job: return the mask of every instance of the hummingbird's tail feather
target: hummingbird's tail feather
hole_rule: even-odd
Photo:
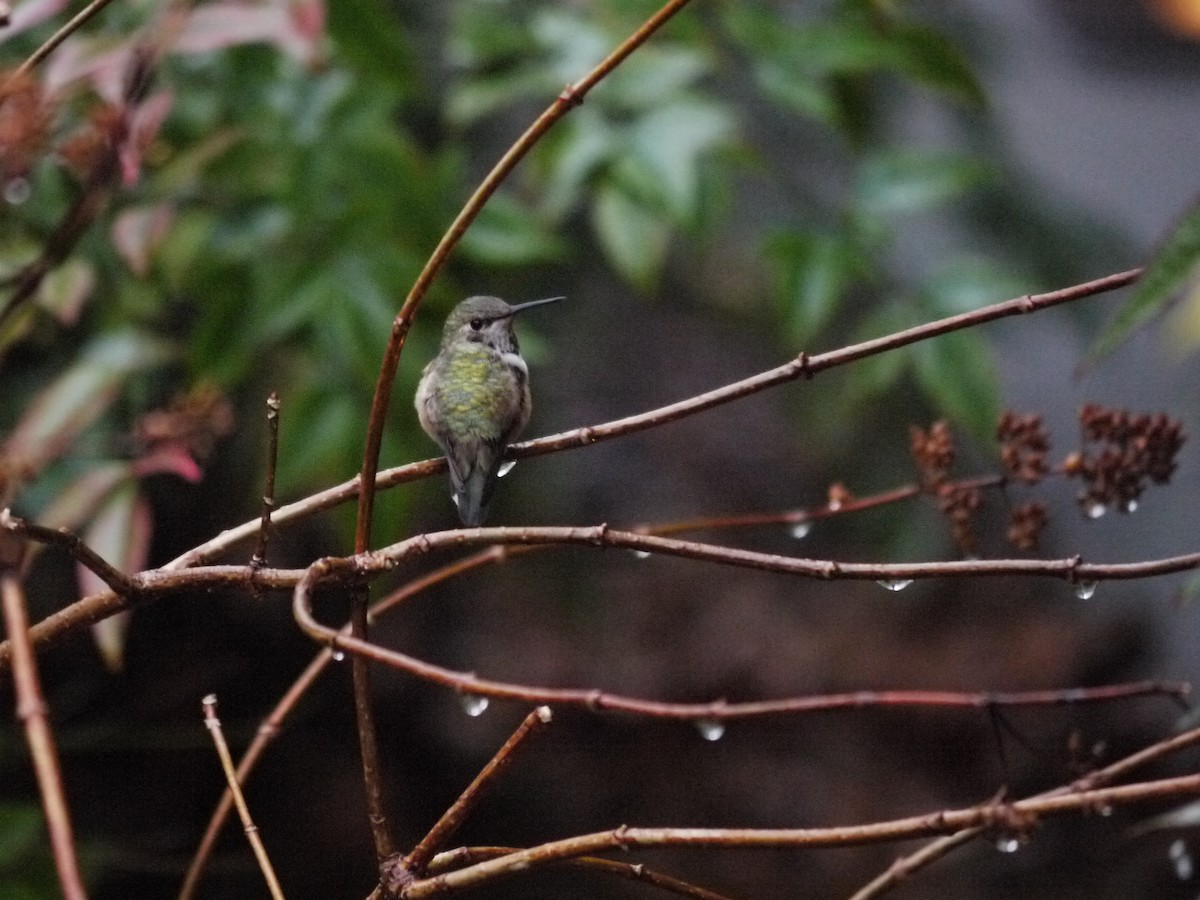
[[[452,496],[462,523],[468,527],[477,527],[482,525],[497,478],[497,472],[503,448],[490,442],[484,442],[471,446],[457,445],[455,452],[447,455],[453,490]]]

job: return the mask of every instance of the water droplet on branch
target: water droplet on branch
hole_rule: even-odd
[[[1176,877],[1182,881],[1190,880],[1194,874],[1194,861],[1185,841],[1177,838],[1168,848],[1168,857],[1172,864]]]
[[[898,592],[903,590],[913,583],[913,579],[887,579],[876,582],[886,590],[893,592]]]
[[[720,739],[725,733],[726,727],[724,722],[720,720],[709,718],[702,718],[696,720],[694,724],[701,735],[707,741],[714,742]]]
[[[460,704],[468,716],[477,717],[483,714],[490,705],[490,699],[485,696],[468,693],[464,693],[460,695]]]
[[[498,466],[496,474],[498,478],[501,478],[508,474],[516,466],[517,460],[508,460],[503,462]]]
[[[1080,581],[1075,586],[1074,593],[1079,599],[1086,600],[1091,599],[1094,595],[1099,584],[1095,581]]]
[[[812,529],[812,521],[801,521],[793,525],[790,529],[790,533],[791,537],[798,540],[803,539],[809,535]]]

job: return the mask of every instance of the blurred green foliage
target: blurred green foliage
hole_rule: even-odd
[[[169,358],[132,381],[90,447],[115,453],[132,417],[194,383],[213,382],[238,400],[243,418],[270,389],[280,389],[284,406],[279,492],[284,498],[349,476],[359,462],[366,408],[392,316],[427,255],[493,156],[569,82],[578,79],[658,6],[653,3],[600,3],[582,7],[504,0],[425,6],[358,0],[345,4],[291,3],[275,19],[248,17],[243,7],[216,3],[199,9],[163,65],[154,91],[166,91],[167,114],[140,161],[140,172],[39,293],[39,306],[0,336],[9,386],[0,419],[10,426],[71,354],[112,330],[170,342]],[[630,286],[652,298],[669,268],[718,240],[748,246],[774,296],[760,307],[784,326],[782,343],[791,348],[876,333],[1007,295],[1018,280],[1000,259],[954,258],[940,272],[900,274],[892,247],[911,219],[937,212],[969,228],[969,201],[1003,177],[998,162],[966,139],[949,148],[917,148],[900,137],[888,109],[909,95],[924,95],[969,123],[984,116],[985,94],[960,47],[903,3],[846,0],[806,6],[730,3],[685,12],[602,84],[543,141],[468,233],[413,333],[407,359],[422,361],[433,351],[439,314],[470,285],[489,284],[501,268],[553,267],[559,285],[582,256],[595,251]],[[997,405],[984,340],[960,335],[862,366],[851,391],[859,400],[882,395],[910,376],[934,406],[985,434]],[[31,258],[80,188],[51,153],[29,173],[33,196],[9,212],[0,231],[0,269],[12,273]],[[740,183],[805,182],[805,166],[814,168],[808,202],[789,202],[783,216],[756,217],[739,208]],[[131,41],[151,17],[132,7],[98,22],[68,43],[85,59]],[[430,447],[404,414],[391,417],[386,447],[393,460],[428,455]],[[78,66],[75,94],[56,109],[56,133],[64,136],[88,114],[89,69]],[[814,147],[770,148],[752,114],[805,129]],[[46,35],[47,24],[4,44],[5,58],[16,61]],[[395,396],[406,398],[418,373],[415,362],[405,365]],[[565,239],[584,227],[595,242]]]

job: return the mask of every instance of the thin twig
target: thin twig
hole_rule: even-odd
[[[1138,769],[1167,756],[1200,744],[1200,727],[1171,737],[1136,752],[1107,766],[1087,774],[1071,783],[1038,795],[1038,798],[1061,796],[1106,785]],[[854,894],[850,900],[872,900],[886,893],[902,881],[959,847],[971,842],[985,832],[984,827],[972,827],[935,840],[909,855],[899,858],[886,870]]]
[[[211,735],[236,806],[246,835],[265,879],[273,900],[284,900],[284,896],[257,827],[252,820],[248,806],[242,793],[234,769],[230,753],[216,712],[217,698],[215,694],[208,694],[202,701],[205,724]]]
[[[251,567],[256,568],[265,565],[267,546],[272,530],[271,516],[275,505],[274,496],[278,449],[280,402],[277,392],[272,391],[267,399],[268,455],[260,522],[256,548],[250,560]]]
[[[76,857],[72,828],[53,736],[47,717],[47,708],[41,692],[33,650],[28,635],[28,624],[23,588],[12,570],[4,570],[0,575],[0,587],[5,625],[13,655],[12,665],[17,719],[23,724],[38,785],[59,880],[65,900],[86,900],[86,893]]]
[[[1011,803],[993,803],[856,826],[792,829],[655,828],[623,827],[549,842],[414,883],[403,890],[400,897],[410,900],[466,889],[566,859],[607,851],[669,846],[762,848],[769,847],[847,847],[905,840],[978,826],[1008,833],[1014,826],[1029,830],[1042,817],[1121,806],[1200,793],[1200,774],[1021,800]]]
[[[130,595],[137,589],[133,579],[111,565],[76,535],[66,528],[54,529],[28,522],[12,515],[8,509],[0,510],[0,528],[26,537],[39,543],[63,547],[82,565],[93,573],[118,594]]]
[[[79,29],[113,0],[93,0],[66,23],[30,55],[14,73],[14,77],[18,77],[31,71],[45,59],[73,33]]]
[[[585,857],[562,861],[562,865],[599,871],[647,884],[695,900],[732,900],[732,898],[655,871],[641,864],[630,864],[598,857]],[[436,874],[465,866],[480,860],[497,858],[514,852],[519,848],[503,847],[463,847],[440,854],[431,862],[430,871]]]
[[[332,652],[327,647],[318,653],[263,721],[237,767],[237,779],[244,784],[261,756],[278,735],[286,719],[309,688],[332,662]],[[406,600],[436,584],[469,569],[484,565],[508,555],[507,547],[493,547],[483,552],[440,568],[436,571],[408,582],[372,606],[370,616],[372,620],[397,607]],[[211,817],[203,837],[192,860],[177,900],[192,900],[204,868],[215,846],[218,835],[232,807],[232,792],[226,790]],[[348,623],[342,630],[349,633]]]
[[[408,871],[418,876],[423,875],[428,863],[438,851],[453,835],[480,800],[484,791],[512,762],[517,752],[527,739],[550,723],[552,716],[550,707],[540,706],[528,714],[516,730],[482,770],[408,856],[406,861]]]

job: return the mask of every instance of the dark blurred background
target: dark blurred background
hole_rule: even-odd
[[[408,400],[450,304],[469,293],[570,299],[520,324],[535,395],[532,436],[597,423],[672,402],[810,354],[948,313],[1141,265],[1196,195],[1200,16],[1185,0],[962,0],[956,3],[694,4],[645,50],[645,68],[602,85],[526,163],[429,297],[404,357],[383,464],[431,455]],[[387,325],[426,253],[480,175],[540,107],[652,4],[447,3],[435,9],[401,2],[328,9],[331,42],[308,58],[258,44],[224,20],[224,43],[164,64],[177,98],[161,135],[165,160],[109,214],[168,203],[175,217],[148,273],[132,274],[107,220],[81,251],[112,300],[90,299],[79,329],[36,320],[0,358],[5,429],[89,337],[126,322],[174,342],[178,355],[126,393],[79,451],[16,500],[18,512],[37,516],[96,459],[121,455],[129,422],[198,382],[216,384],[237,416],[195,484],[164,473],[137,480],[154,516],[148,564],[157,565],[256,513],[263,459],[262,397],[273,388],[283,397],[281,500],[351,477]],[[431,661],[493,678],[685,701],[740,700],[886,688],[1007,691],[1197,677],[1197,625],[1186,576],[1104,585],[1087,601],[1059,581],[982,579],[919,583],[895,594],[870,583],[822,583],[627,553],[569,549],[514,559],[434,587],[379,624],[375,640]],[[830,372],[631,437],[523,462],[500,484],[489,524],[632,524],[821,506],[835,481],[862,496],[914,480],[908,427],[948,417],[959,443],[960,475],[997,471],[990,431],[1000,408],[1043,414],[1058,460],[1077,445],[1080,403],[1168,412],[1195,432],[1196,330],[1182,311],[1081,369],[1125,291]],[[1170,733],[1181,713],[1168,699],[1005,712],[1002,727],[982,712],[892,709],[737,722],[710,742],[693,725],[555,710],[555,725],[531,744],[454,839],[458,844],[524,845],[620,825],[799,827],[864,823],[1049,789]],[[194,594],[137,609],[113,673],[82,633],[39,657],[94,898],[172,897],[223,784],[200,714],[200,697],[215,691],[231,742],[238,749],[315,651],[293,624],[288,597]],[[248,785],[248,801],[291,900],[368,895],[374,867],[350,704],[349,666],[337,666],[303,700]],[[1188,834],[1127,835],[1144,810],[1047,820],[1015,854],[979,840],[899,887],[896,897],[1196,897],[1196,879],[1179,877],[1167,848]],[[454,694],[380,668],[375,680],[390,807],[406,847],[423,834],[528,711],[506,702],[470,717]],[[1034,492],[1051,510],[1041,554],[1127,562],[1195,550],[1197,469],[1190,445],[1170,486],[1149,489],[1136,513],[1084,518],[1071,485],[1050,479]],[[657,851],[628,857],[735,897],[848,896],[915,844],[832,850]],[[695,539],[818,558],[887,561],[957,557],[948,526],[929,500],[821,521],[799,542],[785,526],[695,533]],[[20,843],[18,825],[37,797],[19,729],[7,729],[0,750],[3,800],[16,836],[0,878],[4,897],[56,897],[44,854]],[[443,480],[394,489],[380,505],[380,540],[455,526]],[[557,870],[475,891],[480,898],[642,897],[644,886]],[[347,511],[289,527],[272,545],[271,563],[294,567],[350,546]],[[198,896],[239,899],[264,893],[239,827],[230,823]],[[29,582],[37,618],[77,596],[70,567],[46,552]],[[991,494],[978,524],[982,556],[1004,556],[1004,498]],[[98,35],[127,34],[138,19],[121,12]],[[181,165],[179,155],[198,146],[216,161]],[[36,202],[59,175],[35,172]],[[345,612],[331,599],[319,612],[330,623]]]

